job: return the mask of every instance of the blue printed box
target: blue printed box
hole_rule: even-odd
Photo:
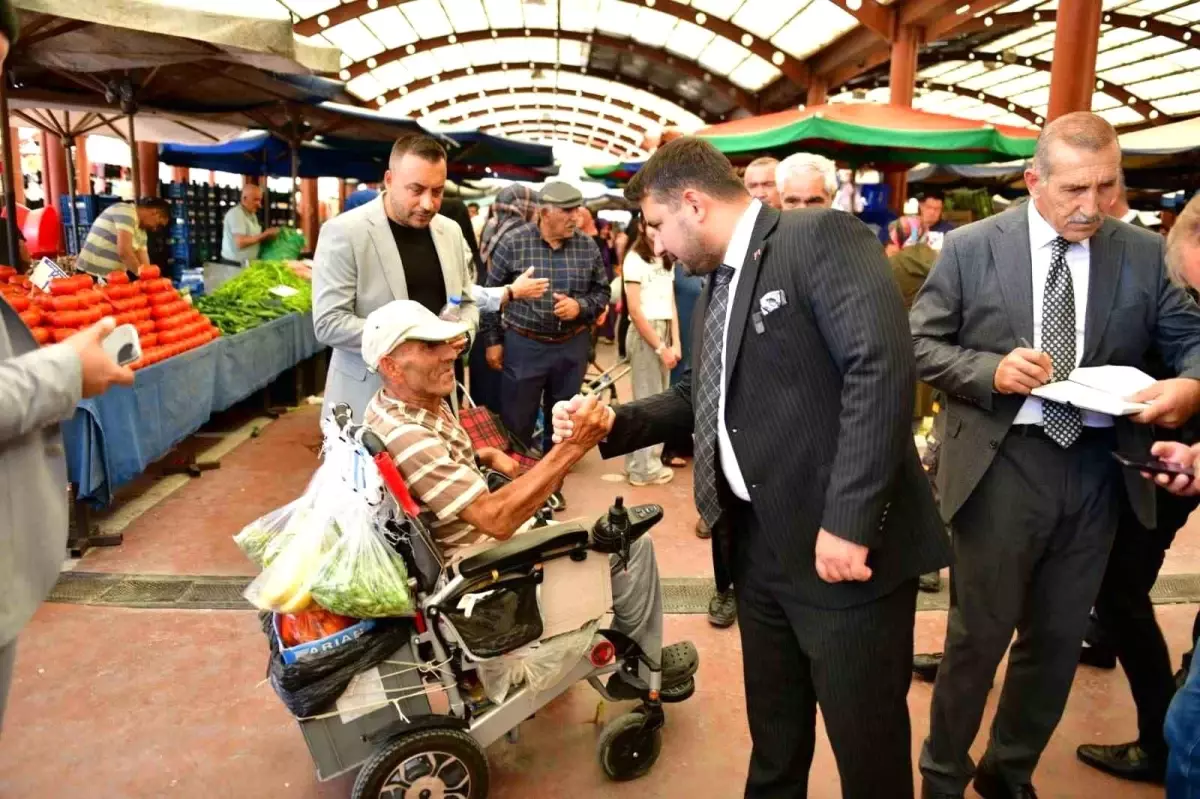
[[[327,654],[358,639],[373,628],[376,622],[372,619],[363,620],[352,626],[324,638],[292,647],[285,647],[280,632],[280,614],[273,614],[273,627],[277,642],[284,664],[291,665],[301,661],[310,660]]]

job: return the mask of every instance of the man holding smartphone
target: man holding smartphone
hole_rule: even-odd
[[[489,367],[502,371],[502,419],[507,428],[525,444],[534,446],[532,439],[539,406],[544,408],[547,420],[555,403],[569,399],[580,390],[588,362],[590,346],[590,326],[608,306],[610,291],[600,250],[592,238],[576,230],[576,212],[584,198],[576,187],[560,182],[547,183],[539,197],[540,207],[537,221],[513,229],[500,240],[490,254],[486,286],[510,286],[533,267],[532,277],[549,280],[549,291],[541,298],[510,297],[501,314],[485,314],[483,330]],[[552,445],[550,426],[546,425],[542,451],[549,451]]]

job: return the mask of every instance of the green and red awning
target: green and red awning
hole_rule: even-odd
[[[644,162],[636,161],[634,162],[626,162],[597,166],[585,167],[584,171],[589,179],[603,183],[612,188],[626,185],[641,167]]]
[[[1038,133],[1037,129],[1002,125],[922,111],[907,107],[869,103],[842,103],[813,106],[736,120],[701,129],[696,135],[706,139],[737,163],[768,154],[781,157],[797,151],[815,152],[853,165],[908,166],[920,163],[947,164],[978,164],[1032,157]]]

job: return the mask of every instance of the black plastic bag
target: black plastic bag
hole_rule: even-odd
[[[375,627],[356,640],[320,656],[292,664],[285,664],[279,652],[279,644],[273,629],[272,614],[262,613],[259,620],[271,646],[267,673],[270,683],[279,697],[292,714],[300,719],[328,711],[356,674],[377,666],[408,642],[412,629],[411,621],[404,619],[379,619]]]
[[[476,659],[486,659],[504,655],[539,639],[543,632],[543,622],[537,588],[541,581],[541,573],[533,572],[528,574],[507,574],[494,582],[488,581],[473,591],[464,592],[454,605],[447,603],[439,608],[444,619],[452,625],[469,654]]]

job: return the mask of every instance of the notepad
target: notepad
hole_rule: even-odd
[[[1140,413],[1150,406],[1146,403],[1132,402],[1127,399],[1157,382],[1153,377],[1134,367],[1115,365],[1079,368],[1072,371],[1067,380],[1055,382],[1033,389],[1032,394],[1043,399],[1070,405],[1082,409],[1114,416],[1125,416]]]

